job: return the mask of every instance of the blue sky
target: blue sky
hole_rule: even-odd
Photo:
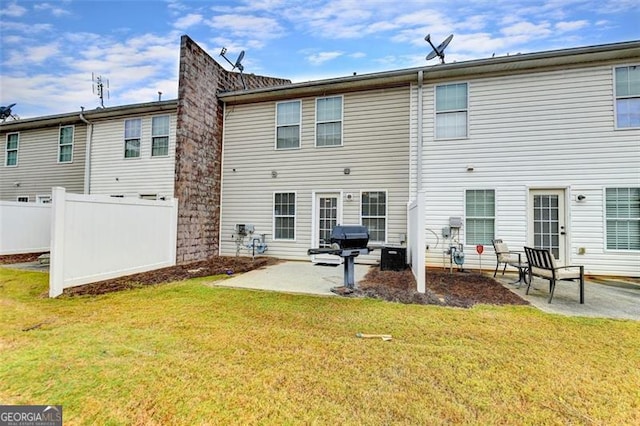
[[[176,99],[180,36],[186,33],[226,68],[231,69],[219,54],[223,46],[229,50],[227,56],[233,61],[245,49],[244,72],[287,78],[296,82],[438,64],[437,59],[427,62],[424,57],[432,50],[423,37],[429,32],[436,43],[453,33],[454,37],[446,52],[447,62],[609,43],[640,39],[640,0],[555,0],[539,1],[517,0],[252,0],[222,1],[144,0],[116,1],[66,0],[52,1],[0,0],[0,105],[18,103],[12,111],[22,118],[97,108],[101,102],[92,92],[92,72],[109,80],[109,99],[105,99],[106,107],[157,100],[159,91],[163,92],[162,99]]]

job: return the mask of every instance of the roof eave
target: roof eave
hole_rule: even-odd
[[[310,96],[320,96],[328,94],[398,86],[417,81],[418,71],[423,71],[424,81],[446,80],[493,75],[517,74],[537,70],[576,67],[591,63],[604,63],[640,59],[640,40],[621,43],[525,54],[475,60],[377,73],[298,83],[288,85],[221,93],[217,96],[227,104],[238,104]]]

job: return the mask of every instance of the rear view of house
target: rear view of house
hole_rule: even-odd
[[[408,84],[400,84],[392,78],[383,75],[287,86],[276,88],[221,94],[220,98],[225,102],[222,187],[221,240],[221,254],[234,255],[240,243],[251,244],[251,237],[238,242],[237,224],[250,224],[254,226],[254,236],[265,234],[269,254],[280,258],[309,260],[306,249],[329,247],[329,233],[337,224],[364,224],[370,229],[370,245],[399,244],[406,242],[406,206],[409,194],[409,122],[410,94]],[[312,259],[319,262],[332,262],[340,259],[318,255]]]

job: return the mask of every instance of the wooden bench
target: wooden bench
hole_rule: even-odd
[[[528,294],[534,276],[549,280],[550,284],[550,295],[547,303],[551,303],[557,281],[570,281],[579,280],[579,288],[580,304],[584,304],[584,266],[556,266],[554,257],[548,249],[539,249],[528,247],[524,247],[529,266],[528,272],[529,276],[529,281],[526,292]]]

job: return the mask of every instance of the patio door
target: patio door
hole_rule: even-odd
[[[550,190],[531,190],[529,198],[529,228],[528,244],[536,248],[545,249],[550,250],[559,264],[566,264],[566,240],[565,191],[562,189],[552,189]]]
[[[315,196],[315,215],[313,246],[320,248],[331,248],[330,237],[332,229],[339,223],[341,214],[340,197],[340,193],[317,193]],[[315,255],[312,259],[313,262],[320,263],[331,263],[338,264],[342,262],[342,258],[334,255]]]

